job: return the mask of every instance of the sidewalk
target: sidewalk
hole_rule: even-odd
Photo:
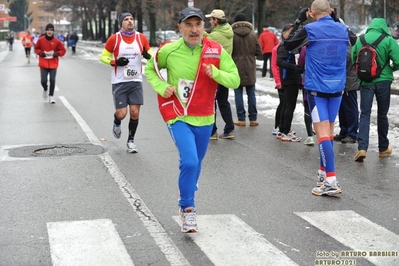
[[[96,53],[100,54],[105,44],[97,41],[80,41],[77,47],[79,47],[76,49],[83,49],[86,51],[90,53],[96,54]],[[265,86],[273,86],[274,89],[274,81],[270,81],[266,78],[261,78],[259,74],[258,76],[256,86],[257,90],[261,91],[265,91],[262,89],[260,89],[260,87]],[[394,72],[394,80],[391,87],[391,94],[395,95],[399,95],[399,71],[395,71],[397,72]],[[262,71],[263,61],[261,60],[257,60],[257,71],[261,72]],[[277,97],[278,96],[276,91],[272,90],[267,92],[268,94],[273,95]],[[156,51],[157,47],[152,47],[152,51]]]

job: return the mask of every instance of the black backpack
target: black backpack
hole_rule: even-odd
[[[387,64],[389,60],[381,67],[378,63],[377,57],[376,46],[388,35],[384,32],[380,37],[371,44],[369,44],[365,41],[364,34],[360,35],[360,40],[363,46],[359,51],[357,55],[357,59],[355,64],[356,66],[356,72],[358,77],[361,81],[370,82],[375,79],[379,77],[383,69]]]

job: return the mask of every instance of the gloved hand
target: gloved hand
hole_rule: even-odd
[[[335,22],[340,22],[338,17],[337,16],[337,15],[334,9],[333,10],[332,8],[331,13],[330,15]]]
[[[307,8],[302,8],[299,13],[298,16],[297,21],[296,19],[295,24],[302,24],[303,22],[307,20],[307,11],[310,9],[306,7]]]
[[[143,48],[142,56],[146,59],[147,59],[147,60],[151,58],[151,56],[147,51],[147,50]]]
[[[300,74],[304,73],[304,69],[297,65],[295,65],[295,72]]]
[[[59,52],[56,51],[53,53],[53,57],[58,57],[59,56]]]
[[[39,53],[40,57],[44,57],[42,58],[46,57],[46,55],[43,51]]]
[[[116,60],[116,65],[119,66],[125,66],[129,63],[129,59],[128,59],[124,57],[121,57]]]

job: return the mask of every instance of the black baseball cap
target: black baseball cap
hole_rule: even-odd
[[[294,26],[294,24],[289,23],[285,25],[284,24],[284,28],[283,26],[282,32],[284,32]]]
[[[179,18],[179,22],[178,20],[179,25],[182,21],[184,21],[189,18],[194,17],[198,17],[202,20],[205,20],[205,18],[201,10],[197,8],[191,7],[190,7],[183,9],[180,13]]]

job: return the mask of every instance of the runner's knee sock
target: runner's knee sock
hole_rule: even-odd
[[[138,119],[136,120],[130,119],[129,124],[129,135],[128,140],[133,140],[137,129],[139,120]]]
[[[326,178],[329,183],[333,182],[335,179],[336,174],[335,172],[335,168],[334,153],[333,146],[331,142],[330,137],[323,137],[318,140],[318,141],[320,156],[320,160],[321,166],[324,166],[326,174]]]
[[[121,120],[118,119],[115,113],[114,116],[114,122],[116,125],[120,125],[121,124]]]

